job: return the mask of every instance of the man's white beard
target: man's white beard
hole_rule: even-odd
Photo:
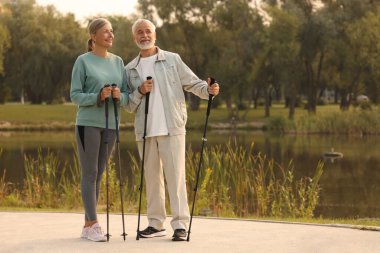
[[[142,50],[147,50],[153,48],[155,45],[155,41],[150,41],[149,43],[145,43],[143,44],[136,42],[137,46]]]

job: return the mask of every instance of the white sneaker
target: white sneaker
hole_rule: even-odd
[[[83,227],[81,235],[81,238],[86,239],[88,238],[88,232],[90,228],[91,227]]]
[[[106,237],[103,232],[99,224],[97,222],[90,227],[89,228],[87,235],[87,239],[92,240],[90,241],[101,242],[105,242],[107,240]]]

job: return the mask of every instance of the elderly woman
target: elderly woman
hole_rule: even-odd
[[[99,191],[101,178],[115,142],[116,132],[116,124],[112,106],[108,106],[109,114],[109,129],[106,134],[105,124],[106,125],[104,103],[112,103],[113,98],[118,101],[118,108],[126,104],[128,97],[126,90],[126,78],[123,60],[119,57],[107,51],[112,47],[114,36],[111,24],[107,19],[99,18],[92,21],[88,27],[90,38],[88,42],[88,52],[83,54],[78,57],[73,67],[70,93],[71,99],[78,107],[75,132],[81,170],[81,191],[83,203],[85,211],[85,223],[83,228],[81,237],[94,241],[106,241],[106,238],[98,222],[96,209],[99,196]],[[116,84],[116,87],[105,87],[106,84]]]

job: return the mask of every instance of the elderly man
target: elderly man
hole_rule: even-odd
[[[182,60],[178,54],[162,50],[155,45],[156,39],[155,25],[151,21],[144,19],[139,19],[132,26],[133,39],[140,49],[140,54],[125,67],[129,87],[130,97],[127,107],[127,111],[135,113],[135,132],[140,155],[142,156],[145,115],[145,104],[146,94],[150,92],[145,143],[145,172],[147,203],[147,213],[149,225],[145,230],[139,231],[139,236],[145,238],[165,236],[164,222],[166,218],[164,175],[167,184],[172,214],[171,226],[174,231],[172,241],[184,241],[186,237],[186,232],[190,216],[187,198],[185,171],[185,140],[187,115],[185,99],[183,90],[190,92],[204,99],[208,99],[210,94],[216,96],[219,92],[219,86],[217,82],[211,86],[206,81],[200,80]],[[148,75],[153,79],[147,80]]]

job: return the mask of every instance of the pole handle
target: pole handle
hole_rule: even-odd
[[[207,109],[207,116],[211,115],[210,114],[212,100],[214,96],[215,95],[209,94],[209,97]],[[216,82],[214,78],[213,77],[209,77],[210,79],[210,86]]]
[[[145,111],[145,114],[148,114],[149,104],[149,102],[150,92],[147,92],[146,95]],[[152,80],[152,77],[151,76],[147,76],[146,79],[147,80]]]
[[[112,88],[116,88],[117,86],[118,85],[114,83],[111,85]],[[112,97],[112,100],[115,102],[119,101],[117,99]]]
[[[108,118],[108,113],[109,115],[108,110],[108,102],[109,98],[107,97],[104,102],[105,102],[105,116],[107,120]],[[105,84],[103,87],[103,88],[110,87],[110,84]],[[106,124],[108,125],[108,119]]]

